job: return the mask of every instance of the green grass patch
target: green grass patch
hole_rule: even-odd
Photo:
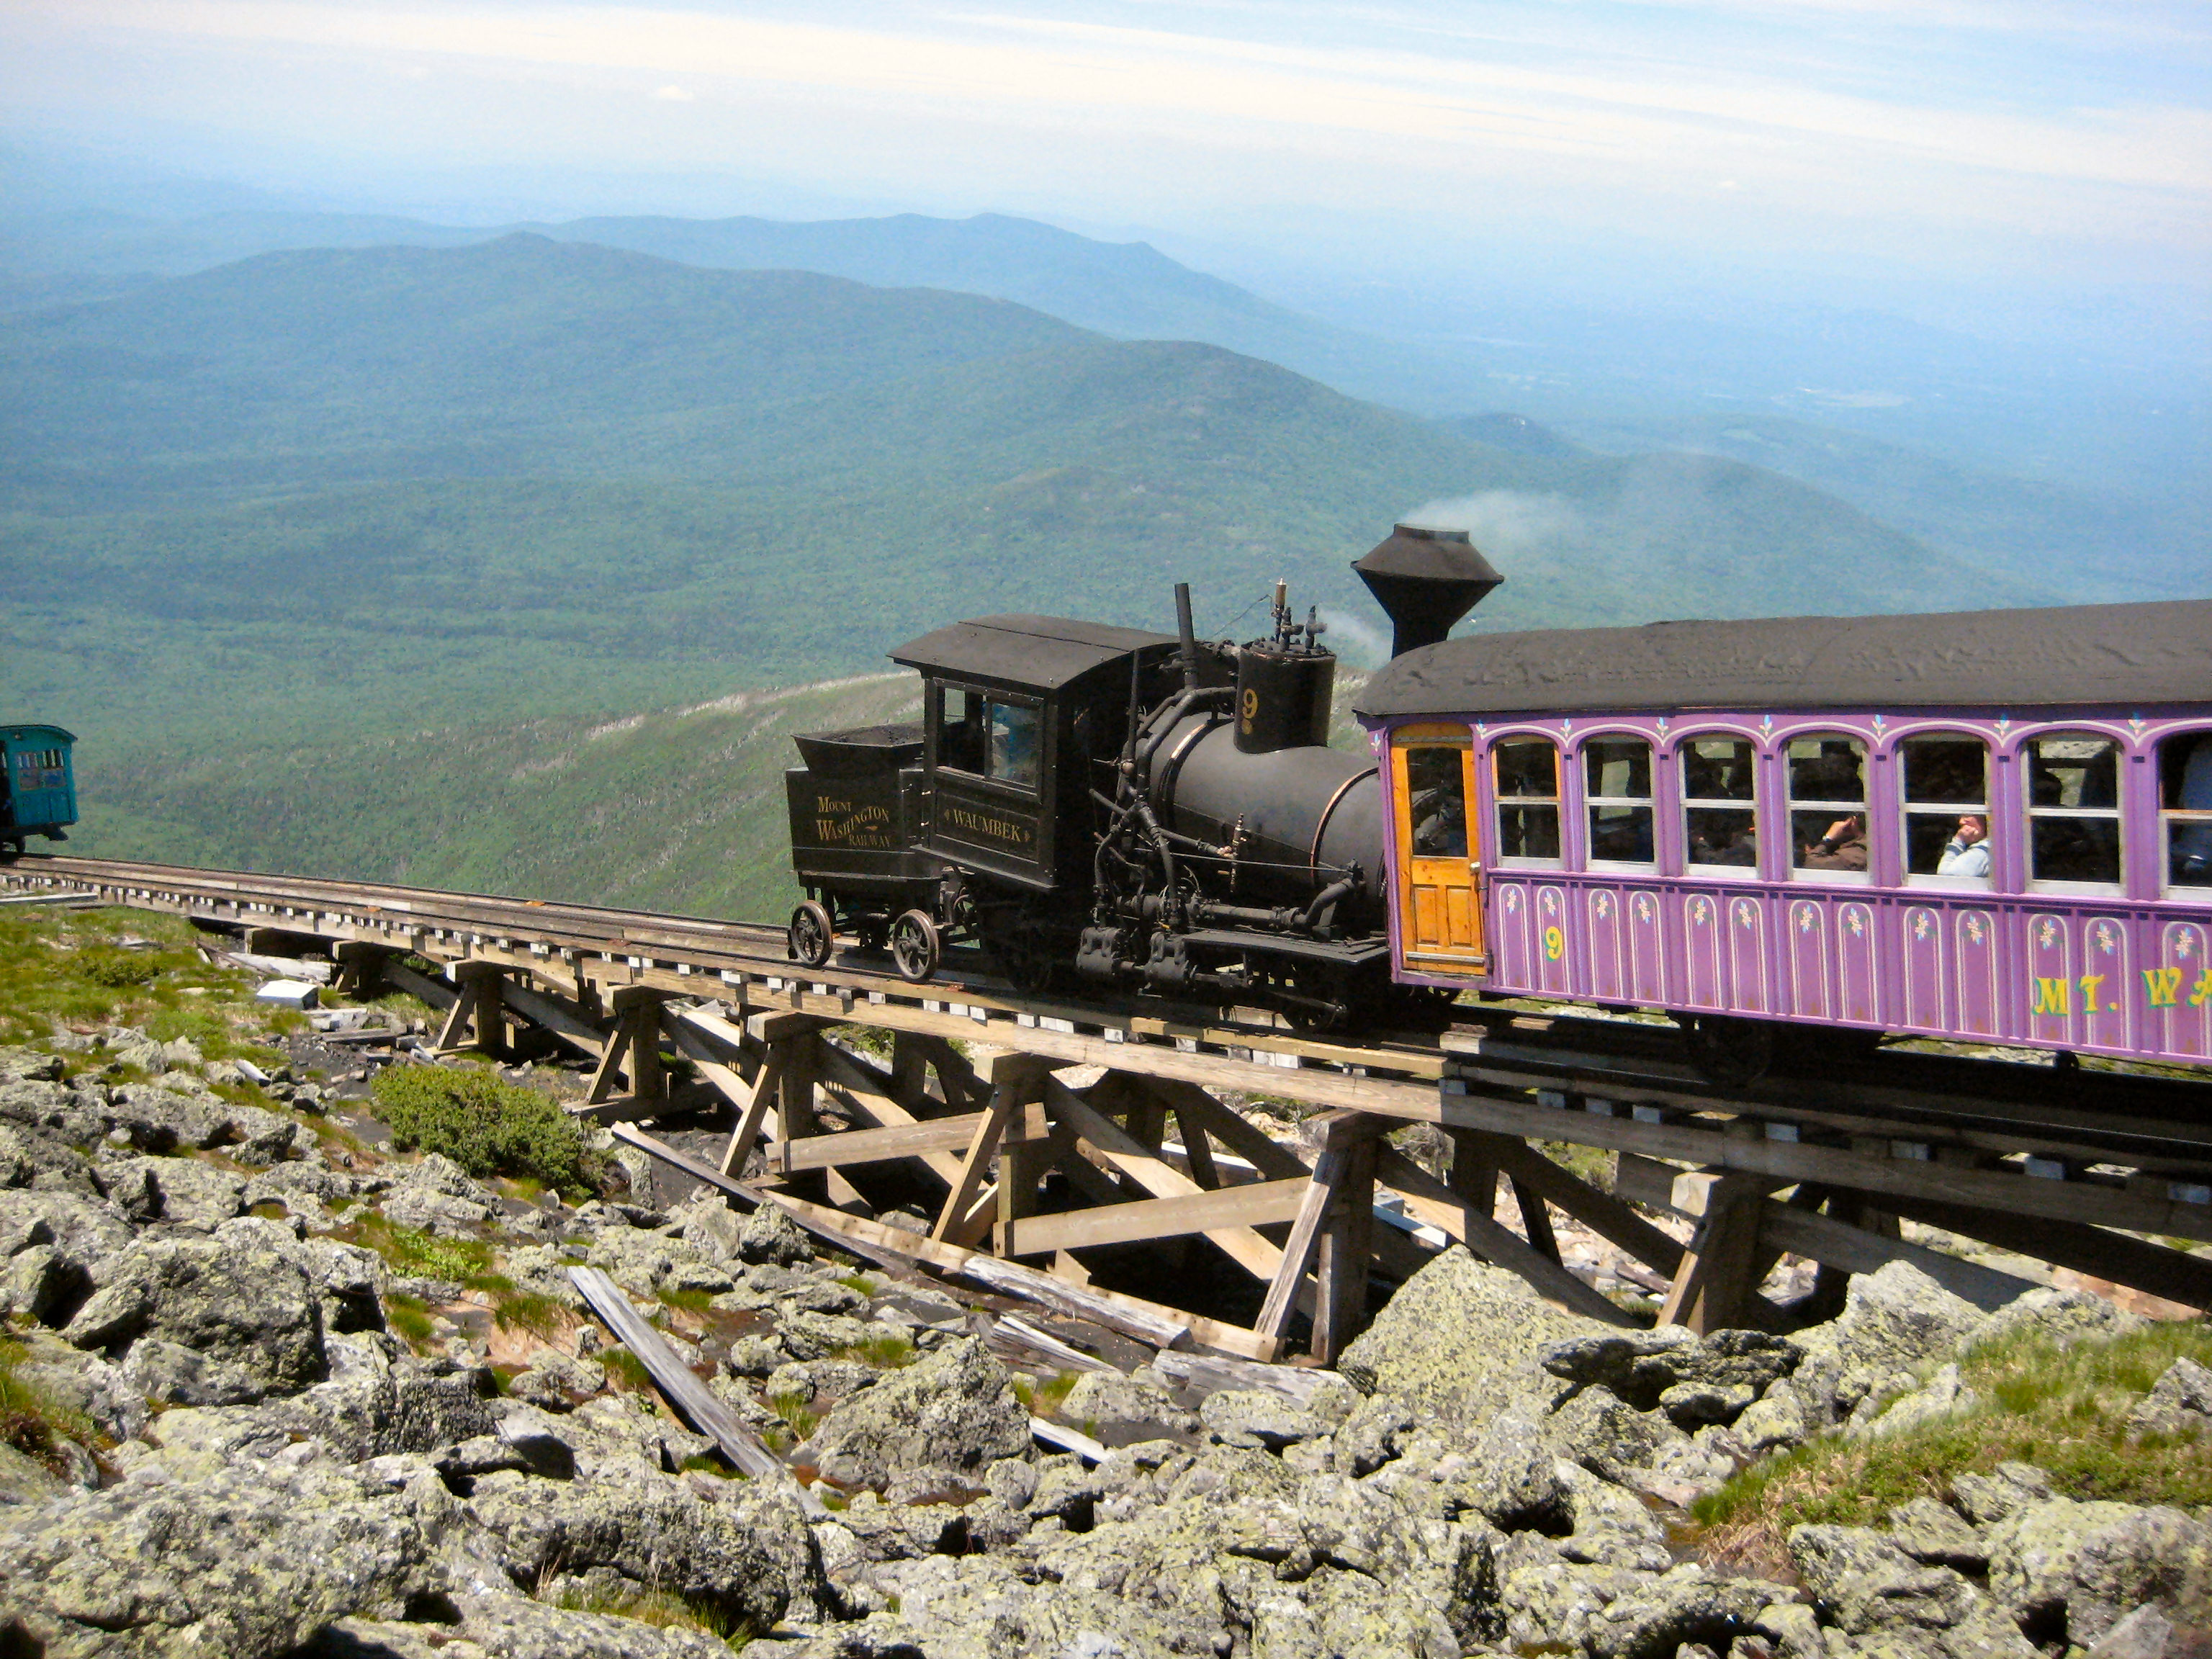
[[[553,1603],[562,1609],[621,1617],[658,1627],[693,1630],[718,1638],[735,1650],[742,1650],[754,1634],[742,1621],[706,1598],[683,1595],[670,1590],[648,1590],[621,1594],[588,1592],[574,1588],[562,1590]]]
[[[768,1406],[787,1426],[798,1442],[806,1439],[824,1414],[812,1410],[808,1404],[806,1396],[794,1390],[780,1390],[768,1396]]]
[[[582,1130],[549,1095],[502,1079],[485,1069],[414,1066],[394,1066],[380,1073],[373,1085],[377,1116],[392,1129],[397,1146],[446,1155],[475,1177],[529,1176],[567,1194],[582,1195],[592,1188],[600,1161],[588,1150]]]
[[[714,1293],[702,1289],[678,1289],[664,1287],[656,1291],[657,1298],[665,1306],[672,1310],[702,1314],[710,1310]]]
[[[2125,1416],[2178,1357],[2212,1364],[2212,1328],[2194,1322],[2160,1323],[2115,1339],[2080,1340],[2067,1347],[2033,1330],[2021,1330],[1973,1349],[1960,1363],[1964,1382],[1978,1396],[1973,1407],[1948,1418],[1871,1441],[1832,1434],[1753,1466],[1692,1508],[1717,1553],[1747,1564],[1778,1562],[1787,1530],[1802,1522],[1877,1525],[1892,1508],[1918,1496],[1948,1497],[1952,1480],[2016,1459],[2046,1470],[2060,1496],[2189,1508],[2212,1503],[2212,1438],[2198,1436],[2129,1437]]]
[[[385,1297],[386,1318],[390,1328],[414,1348],[419,1350],[431,1342],[435,1334],[435,1324],[426,1304],[416,1297],[393,1291]]]
[[[246,1000],[246,976],[210,966],[192,946],[193,931],[182,918],[118,908],[70,912],[28,907],[0,913],[0,1042],[18,1042],[47,1036],[55,1020],[81,1025],[116,1024],[143,1026],[161,1040],[188,1035],[221,1048],[236,1024],[265,1027],[264,1013]],[[150,941],[153,948],[121,948],[125,937]],[[185,989],[206,994],[186,999]]]
[[[1018,1398],[1030,1415],[1040,1417],[1052,1417],[1080,1379],[1078,1372],[1063,1370],[1041,1382],[1026,1376],[1017,1376],[1012,1384]]]
[[[617,1346],[603,1350],[595,1357],[603,1366],[611,1385],[635,1391],[648,1391],[653,1386],[651,1373],[642,1360],[625,1347]]]
[[[857,1360],[879,1370],[899,1369],[914,1364],[919,1356],[911,1338],[902,1332],[890,1332],[836,1351],[835,1357]]]
[[[16,1376],[16,1370],[28,1357],[28,1349],[21,1343],[0,1337],[0,1442],[25,1455],[57,1474],[65,1474],[69,1465],[61,1454],[61,1442],[68,1440],[87,1446],[97,1445],[99,1438],[89,1419],[50,1399],[43,1391]]]
[[[349,1230],[352,1242],[378,1252],[394,1273],[404,1276],[438,1279],[466,1284],[489,1273],[494,1249],[486,1240],[443,1238],[416,1229],[398,1225],[372,1213],[365,1216]]]

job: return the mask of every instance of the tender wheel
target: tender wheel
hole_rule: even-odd
[[[798,962],[810,968],[820,968],[829,961],[834,948],[834,923],[827,908],[815,900],[806,900],[793,910],[787,929],[787,939],[791,954]]]
[[[921,983],[932,978],[941,961],[941,944],[938,926],[926,912],[911,908],[897,916],[891,924],[889,942],[895,968],[902,978],[912,983]]]

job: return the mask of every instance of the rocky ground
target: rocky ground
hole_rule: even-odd
[[[246,1073],[125,1027],[57,1037],[0,1054],[0,1654],[551,1658],[748,1653],[814,1659],[1556,1654],[1603,1659],[2177,1658],[2212,1650],[2212,1511],[2068,1496],[2067,1476],[2017,1459],[1929,1481],[1869,1525],[1800,1524],[1747,1555],[1686,1508],[1804,1442],[1894,1444],[1971,1408],[1971,1357],[2028,1329],[2061,1344],[2124,1340],[2141,1322],[2095,1297],[2047,1287],[1986,1315],[1902,1265],[1856,1281],[1842,1316],[1792,1336],[1616,1330],[1551,1308],[1513,1279],[1452,1250],[1401,1290],[1333,1374],[1160,1355],[1103,1332],[829,1256],[775,1210],[743,1216],[708,1193],[661,1209],[647,1170],[577,1206],[338,1132],[328,1079]],[[795,1475],[738,1479],[584,1311],[565,1268],[604,1268]],[[2130,1405],[2142,1458],[2179,1455],[2212,1429],[2212,1373],[2179,1358]],[[1035,1442],[1032,1413],[1078,1426],[1108,1449],[1095,1464]]]

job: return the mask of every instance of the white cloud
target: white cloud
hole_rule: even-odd
[[[659,87],[650,95],[655,100],[672,102],[687,103],[696,101],[696,94],[679,86],[671,84]]]

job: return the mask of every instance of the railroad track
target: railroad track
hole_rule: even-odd
[[[1259,1011],[1163,1006],[1157,1015],[1069,999],[1018,997],[970,952],[951,952],[941,977],[919,988],[897,978],[882,958],[849,951],[817,970],[789,961],[780,926],[381,884],[58,856],[27,856],[0,867],[0,882],[18,890],[76,890],[232,927],[393,942],[404,934],[428,960],[455,960],[479,951],[529,961],[592,957],[636,968],[826,995],[956,1006],[972,1022],[1065,1026],[1116,1041],[1164,1043],[1295,1069],[1419,1080],[1462,1079],[1623,1105],[1786,1115],[1883,1133],[1935,1129],[2059,1158],[2166,1161],[2212,1173],[2212,1083],[2106,1070],[2063,1070],[2023,1051],[2017,1060],[1894,1052],[1776,1073],[1733,1090],[1705,1079],[1688,1060],[1671,1026],[1495,1004],[1461,1005],[1452,1029],[1433,1036],[1401,1032],[1358,1037],[1301,1034]]]
[[[2212,1088],[2204,1081],[1990,1057],[1883,1051],[1846,1062],[1802,1063],[1741,1088],[1716,1085],[1692,1066],[1674,1029],[1645,1020],[1496,1003],[1463,1003],[1442,1032],[1322,1036],[1290,1030],[1268,1013],[1023,998],[957,951],[941,979],[917,987],[859,951],[807,969],[787,958],[782,929],[771,925],[438,890],[66,857],[30,857],[0,866],[0,887],[176,913],[270,945],[435,963],[435,981],[386,968],[459,1008],[447,1031],[477,1030],[488,1008],[561,1030],[600,1059],[599,1079],[628,1073],[632,1097],[609,1102],[610,1117],[649,1120],[669,1103],[639,1089],[636,1068],[671,1036],[744,1118],[770,1050],[830,1025],[874,1024],[922,1045],[962,1036],[1045,1068],[1088,1065],[1154,1091],[1147,1145],[1092,1113],[1082,1143],[1152,1184],[1126,1225],[1241,1239],[1244,1266],[1275,1275],[1269,1321],[1245,1352],[1274,1352],[1292,1298],[1319,1294],[1259,1229],[1286,1218],[1297,1182],[1342,1179],[1342,1166],[1289,1159],[1250,1199],[1192,1187],[1195,1164],[1166,1165],[1158,1111],[1207,1110],[1199,1091],[1290,1097],[1358,1135],[1413,1121],[1433,1123],[1455,1144],[1490,1146],[1529,1220],[1524,1241],[1385,1148],[1381,1180],[1419,1217],[1571,1302],[1594,1295],[1531,1245],[1549,1243],[1548,1203],[1667,1273],[1693,1309],[1712,1250],[1660,1238],[1617,1201],[1526,1149],[1535,1139],[1575,1143],[1617,1152],[1620,1194],[1694,1219],[1701,1239],[1730,1204],[1764,1209],[1768,1237],[1860,1272],[1887,1253],[1952,1269],[1854,1223],[1867,1210],[1911,1218],[2197,1306],[2212,1304],[2212,1266],[2145,1238],[2212,1239]],[[883,1113],[854,1143],[951,1146],[923,1117],[947,1109],[917,1093],[893,1102],[888,1075],[853,1085]],[[1198,1139],[1263,1162],[1289,1155],[1236,1139],[1252,1131],[1218,1109]],[[976,1201],[983,1152],[938,1169]],[[1045,1103],[1063,1127],[1082,1116],[1080,1099],[1048,1080]],[[1794,1187],[1828,1212],[1808,1215],[1763,1195]],[[1007,1213],[999,1225],[1002,1243],[1043,1225]],[[991,1231],[978,1211],[958,1218],[972,1243]],[[818,1144],[788,1169],[837,1165]],[[725,1049],[699,1048],[700,1030],[720,1031]],[[500,985],[470,1014],[472,986]],[[1334,1315],[1327,1346],[1354,1327]]]

